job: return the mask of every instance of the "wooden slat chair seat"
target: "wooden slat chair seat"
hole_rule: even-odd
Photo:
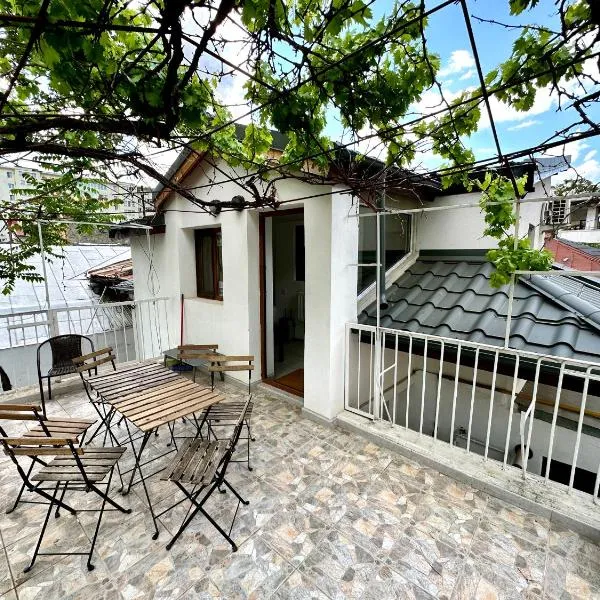
[[[166,481],[179,482],[196,485],[207,485],[211,483],[215,474],[220,457],[219,453],[220,445],[219,441],[210,441],[193,438],[186,438],[181,446],[179,451],[167,470],[161,475],[161,480]]]
[[[194,438],[186,438],[172,463],[166,469],[162,478],[174,482],[191,503],[191,507],[177,532],[165,548],[169,550],[194,518],[198,512],[202,513],[207,519],[231,545],[233,552],[237,551],[237,546],[230,535],[240,504],[248,504],[226,479],[226,472],[238,442],[251,399],[249,397],[238,417],[233,433],[226,443],[220,440],[211,441]],[[216,489],[220,490],[223,485],[229,489],[237,498],[238,502],[229,533],[225,532],[204,508],[205,504]],[[181,504],[181,500],[156,515],[157,518]]]
[[[51,437],[39,438],[0,436],[0,444],[16,466],[20,476],[28,489],[48,501],[48,508],[30,564],[23,571],[30,571],[39,555],[87,555],[87,570],[93,570],[94,566],[91,561],[102,519],[107,504],[124,513],[131,513],[131,509],[126,509],[108,496],[115,467],[127,448],[121,447],[84,449],[75,445],[72,439]],[[41,546],[51,513],[56,509],[56,517],[60,517],[59,508],[65,509],[72,514],[76,514],[75,510],[65,502],[65,495],[76,491],[93,492],[101,498],[101,507],[97,509],[86,509],[87,513],[93,510],[99,513],[89,552],[71,551],[53,551],[48,553],[40,552]],[[22,455],[38,460],[43,457],[43,467],[31,477],[23,469],[18,460]],[[104,492],[100,486],[107,486]]]
[[[67,482],[79,482],[84,483],[88,481],[96,483],[105,479],[125,451],[125,447],[93,448],[87,447],[82,455],[77,457],[71,456],[58,456],[32,476],[31,481],[50,482],[62,481]],[[84,475],[79,465],[83,466]]]
[[[200,423],[206,422],[208,429],[208,438],[212,437],[216,440],[220,439],[214,428],[225,427],[230,427],[235,425],[246,405],[246,401],[224,401],[213,406],[206,412],[201,415]],[[247,459],[242,461],[232,459],[232,462],[246,462],[249,470],[253,470],[250,464],[250,441],[256,441],[252,435],[250,421],[253,409],[253,402],[250,402],[247,407],[244,422],[247,432],[247,437],[240,437],[241,440],[246,440],[247,448]]]
[[[48,433],[52,437],[71,437],[78,439],[85,434],[88,429],[95,423],[95,420],[78,420],[51,418],[44,420],[44,426],[40,425],[34,427],[22,434],[25,437],[47,437]]]
[[[68,439],[74,442],[82,443],[89,428],[94,424],[96,420],[65,418],[49,418],[44,415],[40,406],[33,404],[0,404],[0,421],[32,421],[38,424],[19,433],[21,438],[42,439],[51,437]],[[10,513],[14,511],[20,502],[26,487],[23,483],[13,505],[5,512]],[[42,460],[31,456],[32,460],[27,473],[28,478],[36,464],[41,465],[45,464]],[[0,435],[6,436],[6,432],[0,425]]]

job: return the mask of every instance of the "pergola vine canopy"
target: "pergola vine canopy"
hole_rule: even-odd
[[[99,211],[98,201],[84,184],[91,178],[117,179],[127,173],[143,174],[191,201],[201,210],[241,208],[230,198],[201,200],[190,190],[166,179],[163,159],[169,151],[188,147],[215,155],[260,174],[264,180],[287,176],[308,160],[320,167],[334,163],[338,147],[328,134],[328,123],[338,121],[344,145],[360,151],[366,141],[390,167],[413,167],[422,152],[433,152],[445,163],[432,175],[459,178],[475,164],[509,167],[512,154],[503,152],[494,128],[491,99],[526,112],[540,93],[557,95],[562,106],[571,107],[574,117],[568,127],[550,134],[538,147],[519,150],[521,156],[600,132],[592,111],[599,98],[597,70],[588,66],[598,62],[598,6],[593,0],[544,1],[555,14],[556,28],[523,25],[507,59],[490,72],[482,72],[472,31],[470,7],[465,0],[431,2],[399,0],[384,10],[371,0],[0,0],[0,156],[5,162],[29,157],[56,169],[58,177],[37,193],[10,203],[0,198],[0,211],[5,222],[60,215],[81,220],[81,213]],[[446,98],[439,80],[441,58],[432,51],[428,40],[428,20],[442,11],[459,8],[464,12],[466,39],[477,62],[478,84],[453,98]],[[474,157],[467,140],[479,127],[485,114],[497,139],[494,153],[484,159]],[[241,181],[247,208],[261,206],[270,200],[255,178],[250,186]],[[268,159],[272,127],[286,135],[289,141],[277,163]],[[346,184],[362,194],[379,185],[378,178],[357,182],[350,172]],[[525,15],[539,0],[507,0],[513,13]],[[424,111],[417,108],[424,94],[433,91],[439,95],[439,106]],[[7,256],[0,256],[0,279],[14,278]],[[252,123],[241,140],[236,134],[235,122]],[[244,94],[231,101],[228,89],[242,85]],[[25,226],[21,243],[35,245]],[[49,244],[61,238],[48,231]],[[69,199],[63,189],[78,190]],[[518,195],[517,181],[511,181],[513,192]]]

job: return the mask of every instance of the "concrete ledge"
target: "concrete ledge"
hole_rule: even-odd
[[[514,467],[503,469],[501,463],[484,458],[430,437],[383,422],[374,422],[353,413],[344,411],[337,416],[337,425],[405,456],[495,497],[574,530],[600,544],[600,504],[594,504],[592,497],[577,490],[567,493],[564,486],[551,481],[547,482],[540,476],[528,473],[527,481],[523,479],[521,470]]]

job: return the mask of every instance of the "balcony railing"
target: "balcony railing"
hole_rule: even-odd
[[[165,297],[147,300],[81,305],[47,310],[26,311],[0,315],[0,364],[8,375],[14,388],[37,384],[36,355],[38,344],[52,336],[73,333],[90,337],[96,348],[111,346],[115,350],[118,361],[141,360],[159,356],[163,350],[169,347],[172,340],[169,321],[169,304],[171,300]]]
[[[408,429],[471,454],[478,454],[485,461],[497,461],[503,469],[520,468],[523,479],[552,480],[565,485],[565,491],[576,489],[590,493],[597,503],[600,481],[600,364],[586,362],[443,337],[356,324],[347,324],[346,335],[345,409],[376,421],[388,422],[399,430]]]

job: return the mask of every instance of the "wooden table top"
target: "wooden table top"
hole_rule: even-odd
[[[87,381],[91,388],[120,413],[141,430],[146,432],[182,417],[201,412],[214,404],[224,400],[223,396],[186,378],[171,371],[163,366],[153,362],[140,362],[115,371],[91,377]]]

